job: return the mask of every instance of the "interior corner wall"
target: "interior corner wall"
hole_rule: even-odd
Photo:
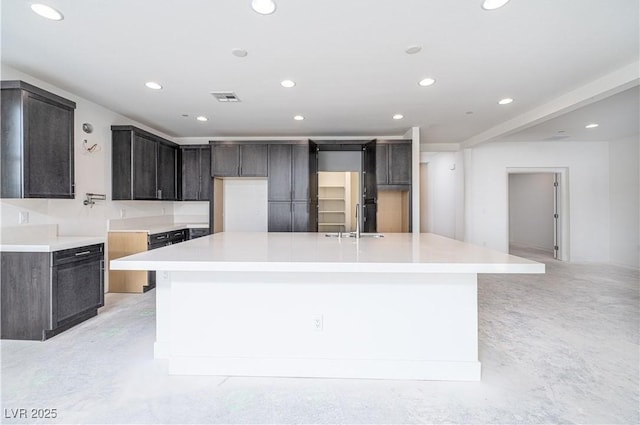
[[[462,239],[460,224],[463,220],[462,189],[463,180],[459,177],[463,174],[464,168],[460,162],[462,157],[456,152],[423,152],[420,158],[422,172],[420,176],[421,196],[421,222],[427,226],[420,231],[432,233],[456,239]]]
[[[467,149],[465,155],[465,241],[508,253],[508,181],[507,168],[516,167],[528,168],[543,167],[568,168],[568,177],[569,205],[563,207],[569,214],[569,261],[609,262],[610,247],[609,162],[609,144],[605,142],[517,142],[491,143]]]
[[[29,213],[29,224],[58,224],[58,230],[60,235],[86,235],[105,236],[108,219],[119,218],[123,209],[127,217],[173,215],[173,201],[111,201],[111,125],[134,125],[171,140],[170,136],[116,113],[90,101],[23,72],[2,64],[0,72],[3,80],[21,80],[76,102],[76,109],[74,115],[74,147],[75,199],[0,199],[2,227],[19,226],[18,214],[23,211]],[[107,201],[97,201],[93,207],[82,205],[87,192],[107,195]],[[85,139],[89,145],[97,144],[100,149],[93,153],[89,153],[82,147]],[[95,130],[90,134],[84,133],[81,125],[86,122],[91,123]]]
[[[636,134],[635,136],[609,142],[610,195],[610,263],[636,268],[640,268],[640,209],[639,205],[640,193],[639,154],[640,135]]]

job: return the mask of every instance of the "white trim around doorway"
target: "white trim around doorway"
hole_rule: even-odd
[[[558,204],[560,227],[560,231],[558,235],[558,243],[559,247],[558,254],[558,260],[570,262],[570,229],[569,225],[570,221],[569,186],[569,167],[507,167],[505,177],[507,186],[506,197],[506,211],[509,212],[509,174],[539,173],[554,173],[558,175]],[[507,219],[505,224],[506,226],[506,246],[509,247],[509,220]]]

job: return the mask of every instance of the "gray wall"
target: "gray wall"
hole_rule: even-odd
[[[362,152],[358,151],[320,151],[318,158],[318,171],[351,171],[360,172],[362,163]]]

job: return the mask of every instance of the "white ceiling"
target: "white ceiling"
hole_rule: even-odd
[[[597,132],[583,133],[580,120],[603,121],[601,113],[613,117],[620,106],[610,98],[604,109],[595,108],[583,116],[573,111],[570,123],[547,121],[537,115],[529,124],[519,118],[639,61],[639,2],[635,0],[513,0],[500,10],[483,11],[480,0],[277,0],[277,13],[263,17],[250,10],[250,0],[42,0],[65,14],[63,22],[48,21],[31,12],[29,0],[2,0],[2,62],[102,105],[175,137],[224,136],[273,136],[382,135],[403,134],[412,126],[420,126],[423,143],[465,143],[485,132],[489,141],[526,129],[520,137],[545,139],[564,129],[573,137],[613,137],[602,123]],[[218,103],[208,92],[227,89],[239,95],[240,104]],[[638,127],[637,101],[634,116],[615,126]],[[417,82],[428,75],[438,81],[431,87],[418,87]],[[165,89],[153,92],[143,85],[151,80],[161,83]],[[422,45],[422,52],[410,56],[403,51],[410,45]],[[230,54],[233,48],[247,49],[249,55],[243,59]],[[290,90],[279,86],[282,79],[292,79],[298,84]],[[621,94],[624,105],[638,95],[637,90]],[[548,117],[557,117],[568,105],[550,109]],[[496,105],[503,96],[516,99],[508,106]],[[196,122],[197,114],[210,117],[207,123]],[[493,129],[518,121],[501,133]],[[297,113],[307,117],[303,122],[292,120]],[[391,119],[396,112],[405,115],[401,121]],[[606,95],[588,92],[594,100]],[[606,90],[617,88],[613,81]]]
[[[590,141],[617,140],[634,135],[639,133],[640,109],[640,88],[636,86],[622,92],[567,113],[522,130],[495,139],[493,140],[526,142],[531,141]],[[586,125],[595,123],[599,126],[595,128],[587,129]]]

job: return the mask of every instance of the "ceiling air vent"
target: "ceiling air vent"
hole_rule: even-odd
[[[219,102],[240,102],[240,100],[236,95],[234,92],[228,91],[214,91],[209,93],[214,96]]]

